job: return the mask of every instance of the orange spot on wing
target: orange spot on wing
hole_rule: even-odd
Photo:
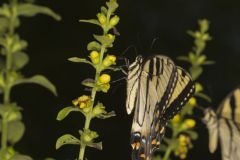
[[[153,139],[152,142],[153,145],[156,145],[157,144],[157,140],[155,139]]]
[[[146,157],[145,154],[140,154],[141,159],[142,158],[145,158]]]

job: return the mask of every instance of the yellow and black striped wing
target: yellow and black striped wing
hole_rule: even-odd
[[[135,90],[128,100],[127,108],[131,109],[135,107],[134,117],[132,127],[131,138],[131,142],[133,149],[133,160],[138,160],[142,159],[146,160],[151,159],[152,154],[155,149],[158,148],[161,139],[164,133],[165,127],[167,120],[171,118],[185,103],[191,95],[191,92],[193,92],[193,88],[192,82],[190,77],[185,71],[180,68],[176,67],[171,59],[167,57],[159,55],[151,57],[142,63],[141,67],[141,72],[139,73],[138,80],[134,80],[139,84],[132,84],[130,90],[134,88]],[[130,103],[132,106],[128,106]],[[130,86],[128,83],[128,87]]]
[[[233,160],[240,159],[240,87],[238,87],[227,96],[224,100],[219,107],[217,111],[218,121],[220,141],[221,143],[222,159],[225,160]]]
[[[240,123],[240,87],[238,87],[227,96],[219,107],[217,111],[217,115],[221,117],[223,117],[232,120],[237,123]]]

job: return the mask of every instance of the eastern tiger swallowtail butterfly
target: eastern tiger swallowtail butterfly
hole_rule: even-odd
[[[159,148],[160,143],[165,131],[165,127],[168,120],[172,118],[185,104],[195,91],[194,85],[189,74],[181,68],[175,65],[171,59],[162,55],[155,55],[145,59],[138,55],[136,59],[128,68],[127,87],[127,98],[126,105],[127,113],[130,114],[135,107],[134,116],[132,126],[131,134],[132,156],[132,160],[151,160],[155,150]]]
[[[213,109],[209,108],[205,110],[204,122],[206,123],[209,133],[209,149],[211,153],[215,152],[216,149],[218,144],[218,139],[220,139],[221,151],[222,156],[222,160],[240,160],[240,85],[239,87],[230,93],[223,101],[218,108],[216,112],[213,111]]]

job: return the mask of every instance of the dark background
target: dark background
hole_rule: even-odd
[[[86,78],[93,76],[94,71],[89,67],[83,64],[76,64],[68,62],[67,58],[74,56],[87,56],[86,46],[92,39],[92,33],[100,33],[96,26],[80,23],[79,24],[78,19],[87,19],[94,18],[100,6],[104,4],[106,0],[53,0],[43,1],[38,0],[38,4],[49,6],[62,16],[62,22],[57,22],[46,16],[38,16],[32,19],[22,19],[22,24],[19,30],[22,38],[26,39],[29,43],[29,48],[26,50],[30,57],[30,62],[22,72],[27,76],[31,76],[38,73],[46,76],[57,86],[59,97],[55,97],[44,89],[38,86],[32,85],[24,85],[16,87],[12,93],[12,100],[18,102],[18,104],[24,108],[23,112],[24,116],[23,120],[26,125],[26,133],[20,143],[16,145],[18,151],[31,155],[36,159],[40,160],[48,156],[54,157],[58,160],[72,160],[78,156],[78,146],[64,146],[56,152],[55,147],[56,139],[63,134],[68,133],[78,136],[78,130],[83,127],[84,120],[81,114],[73,113],[61,122],[56,122],[56,116],[59,110],[66,106],[71,105],[71,101],[82,94],[84,89],[81,85],[81,81]],[[120,6],[118,13],[121,18],[121,22],[118,26],[121,36],[117,38],[114,49],[109,52],[119,55],[129,46],[133,44],[138,48],[138,53],[148,57],[151,43],[154,38],[159,37],[157,44],[154,49],[156,53],[163,53],[175,60],[177,56],[185,54],[191,49],[193,39],[186,34],[186,31],[190,29],[197,29],[197,19],[206,18],[211,21],[210,33],[214,39],[207,45],[205,52],[211,60],[217,61],[215,65],[206,67],[200,80],[205,87],[205,91],[210,95],[213,100],[211,106],[216,107],[227,94],[240,83],[240,0],[134,0],[130,1],[119,1]],[[100,160],[125,160],[130,159],[130,153],[129,136],[131,125],[131,116],[128,116],[125,111],[125,83],[123,80],[121,85],[113,85],[109,95],[100,94],[102,95],[97,97],[106,105],[108,110],[116,110],[117,117],[105,120],[92,120],[91,129],[98,131],[103,142],[104,150],[100,151],[94,149],[88,148],[86,154],[89,160],[97,159]],[[208,151],[208,134],[203,124],[196,127],[200,134],[200,138],[194,143],[195,147],[190,152],[188,159],[200,160],[205,159],[219,159],[219,151],[212,156]],[[137,54],[131,50],[125,54],[132,62]],[[116,73],[113,79],[117,79],[124,76]],[[177,64],[183,65],[176,60]]]

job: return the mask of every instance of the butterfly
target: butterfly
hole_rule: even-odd
[[[216,149],[218,144],[218,139],[220,139],[221,151],[222,156],[222,160],[239,160],[240,158],[240,86],[237,88],[228,95],[223,101],[218,108],[216,112],[212,109],[208,107],[205,111],[205,115],[203,119],[203,120],[207,126],[209,134],[209,149],[211,153],[215,152]]]
[[[127,96],[126,105],[127,113],[131,114],[135,108],[131,132],[132,160],[151,160],[155,150],[159,148],[162,137],[163,138],[167,122],[182,108],[193,94],[195,90],[193,81],[191,80],[191,76],[183,69],[175,65],[173,61],[169,57],[162,55],[155,55],[145,59],[141,56],[137,56],[134,62],[128,66],[127,85]]]

